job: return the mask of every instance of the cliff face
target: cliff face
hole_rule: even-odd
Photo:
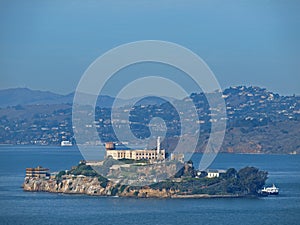
[[[101,195],[108,194],[107,191],[108,187],[106,188],[102,188],[97,178],[88,177],[82,178],[71,178],[65,179],[59,182],[53,179],[46,180],[41,178],[30,178],[26,177],[24,181],[23,188],[26,191],[42,191],[49,192],[66,193],[87,194],[91,195],[96,194]]]
[[[100,183],[96,177],[79,177],[66,178],[61,181],[57,181],[54,179],[32,178],[26,177],[23,184],[23,188],[25,191],[42,192],[66,193],[69,194],[82,194],[104,196],[109,196],[132,197],[152,197],[163,198],[170,197],[176,193],[175,191],[170,191],[165,189],[159,190],[152,189],[148,187],[137,188],[131,188],[128,186],[122,186],[109,182],[107,183],[106,187],[101,187]]]

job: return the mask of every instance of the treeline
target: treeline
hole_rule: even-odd
[[[193,194],[225,195],[257,195],[259,190],[264,186],[267,178],[268,173],[264,171],[260,171],[258,168],[252,167],[246,167],[238,171],[233,168],[228,169],[225,174],[220,174],[220,177],[210,178],[204,177],[200,178],[190,177],[183,178],[180,182],[173,181],[172,179],[162,182],[153,184],[149,187],[156,189],[177,190],[180,194],[184,194],[188,195]]]

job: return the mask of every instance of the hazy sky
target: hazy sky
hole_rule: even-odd
[[[247,1],[199,0],[189,0],[185,1],[173,0],[84,0],[35,0],[18,1],[10,0],[0,0],[0,89],[15,87],[27,87],[33,89],[48,90],[65,94],[74,91],[80,78],[89,65],[99,56],[108,50],[121,44],[134,41],[152,39],[163,40],[177,43],[190,49],[203,58],[215,74],[223,88],[234,85],[258,85],[283,94],[300,94],[300,1],[282,0],[251,0]]]

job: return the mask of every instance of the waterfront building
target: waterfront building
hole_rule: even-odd
[[[30,177],[45,178],[50,176],[49,171],[49,169],[48,168],[44,168],[40,166],[39,166],[35,168],[26,168],[26,177]]]

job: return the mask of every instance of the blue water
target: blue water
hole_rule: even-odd
[[[261,169],[269,171],[269,178],[267,182],[270,184],[274,183],[280,187],[280,196],[252,199],[248,198],[238,199],[138,199],[90,196],[24,192],[21,187],[24,178],[25,168],[40,165],[48,167],[53,171],[67,169],[76,164],[83,158],[76,148],[44,147],[2,147],[0,149],[0,224],[29,224],[33,225],[48,224],[92,224],[118,225],[137,224],[150,225],[160,224],[181,225],[186,224],[190,225],[207,224],[249,225],[258,224],[300,224],[300,155],[251,155],[229,154],[219,154],[211,167],[225,169],[230,167],[241,168],[245,166],[255,166]],[[196,163],[202,155],[198,154],[192,158]]]

